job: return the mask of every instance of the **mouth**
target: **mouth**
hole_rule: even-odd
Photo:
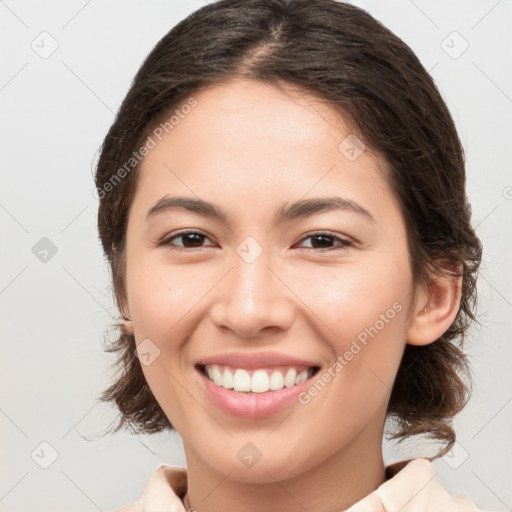
[[[215,386],[239,393],[256,394],[267,393],[297,386],[317,374],[320,369],[319,365],[307,367],[301,366],[285,366],[266,368],[249,369],[217,364],[197,364],[196,368],[202,375],[210,380]]]
[[[222,364],[199,364],[194,365],[200,385],[208,400],[223,413],[243,419],[254,420],[266,418],[281,412],[287,408],[300,405],[299,397],[312,383],[315,376],[320,370],[320,366],[279,366],[255,368],[239,368]]]

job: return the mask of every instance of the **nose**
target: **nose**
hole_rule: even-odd
[[[293,303],[293,293],[287,285],[285,277],[279,267],[272,264],[271,259],[264,250],[261,255],[251,262],[245,260],[236,253],[233,258],[231,269],[219,285],[216,291],[215,301],[210,310],[211,319],[218,328],[230,329],[239,338],[256,338],[262,335],[264,330],[271,331],[279,331],[288,329],[293,322],[295,311]]]

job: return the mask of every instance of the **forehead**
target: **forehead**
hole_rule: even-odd
[[[213,85],[193,95],[198,104],[189,117],[195,128],[209,128],[215,132],[232,133],[232,142],[238,139],[248,139],[251,134],[256,134],[260,137],[253,139],[253,145],[258,145],[260,140],[277,139],[287,144],[312,142],[316,140],[315,134],[323,133],[324,137],[328,131],[332,135],[334,144],[343,133],[349,133],[353,131],[345,119],[330,106],[327,102],[316,97],[309,92],[292,84],[282,82],[274,84],[256,80],[236,79]],[[183,121],[188,121],[186,117]]]
[[[283,202],[284,194],[294,201],[308,195],[332,195],[334,189],[353,201],[365,189],[379,195],[391,193],[385,178],[385,166],[383,161],[366,148],[343,117],[324,102],[293,86],[275,85],[253,80],[237,80],[212,86],[192,95],[197,105],[179,117],[179,121],[156,144],[142,162],[137,193],[156,201],[169,192],[179,192],[191,196],[211,198],[212,194],[223,193],[223,202],[233,193],[241,206],[254,202]],[[351,146],[354,151],[350,154],[345,151]]]

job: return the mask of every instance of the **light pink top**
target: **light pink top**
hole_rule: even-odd
[[[479,508],[464,494],[451,495],[442,487],[437,478],[430,460],[425,458],[420,458],[393,464],[386,469],[389,479],[374,491],[344,512],[490,512]],[[187,469],[170,466],[162,466],[153,473],[149,480],[140,499],[115,512],[187,512],[182,501],[187,489]]]

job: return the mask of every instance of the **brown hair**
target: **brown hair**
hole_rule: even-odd
[[[390,170],[389,180],[400,202],[408,234],[410,261],[415,283],[428,283],[432,276],[448,272],[462,277],[462,297],[456,319],[443,336],[428,346],[407,346],[390,397],[388,416],[396,420],[395,438],[402,439],[415,434],[424,434],[445,443],[444,454],[456,439],[450,420],[467,404],[470,376],[465,354],[461,350],[465,332],[475,316],[473,312],[476,302],[476,277],[481,257],[481,244],[470,224],[470,209],[465,190],[465,166],[463,150],[450,114],[432,79],[410,48],[389,30],[362,9],[333,0],[222,0],[201,8],[176,25],[152,50],[137,73],[102,146],[95,179],[99,197],[98,228],[104,251],[111,268],[117,304],[121,309],[125,303],[124,274],[124,244],[128,213],[136,187],[138,164],[127,170],[126,165],[154,127],[195,93],[217,83],[239,77],[293,85],[326,102],[348,119],[361,135],[366,146],[383,158]],[[155,433],[173,427],[152,394],[135,353],[135,338],[122,329],[120,335],[106,350],[118,353],[116,364],[121,372],[116,381],[101,395],[100,400],[115,403],[121,413],[116,432],[125,424],[136,432]]]

